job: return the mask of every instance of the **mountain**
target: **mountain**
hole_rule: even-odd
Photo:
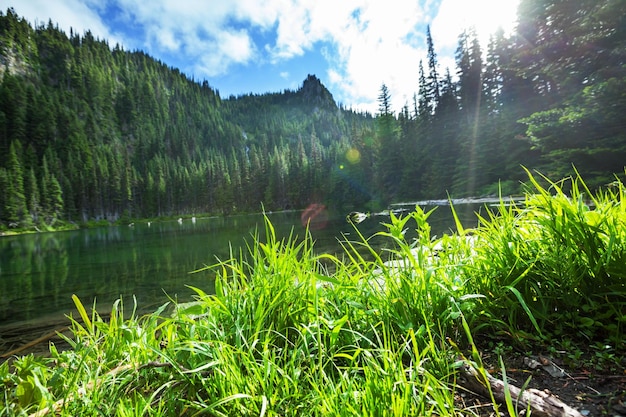
[[[335,108],[336,104],[331,94],[328,90],[315,75],[311,75],[309,74],[303,83],[301,88],[295,94],[306,104],[315,106],[315,109],[322,108]]]
[[[51,23],[33,28],[9,8],[6,15],[0,15],[0,161],[0,189],[5,190],[0,197],[0,220],[4,225],[25,226],[54,223],[59,220],[78,221],[202,213],[224,213],[261,210],[262,202],[266,209],[304,207],[314,201],[310,190],[327,190],[327,168],[347,147],[353,126],[373,123],[371,118],[338,108],[330,93],[317,77],[309,75],[299,90],[223,99],[207,82],[197,82],[140,51],[130,52],[93,37],[90,32],[67,35]],[[315,194],[316,203],[328,200],[329,192]]]

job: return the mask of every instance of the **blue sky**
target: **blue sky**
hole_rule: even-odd
[[[82,34],[88,29],[99,39],[107,39],[112,48],[117,42],[127,50],[141,50],[199,81],[205,80],[224,97],[234,94],[276,92],[299,87],[308,74],[315,74],[332,93],[336,101],[346,106],[375,113],[381,85],[385,83],[390,90],[394,112],[410,102],[417,90],[419,59],[426,63],[425,26],[430,25],[441,73],[448,67],[455,72],[454,53],[458,36],[465,27],[475,25],[485,49],[490,34],[500,26],[508,32],[514,27],[518,0],[18,0],[0,0],[0,9],[4,12],[10,7],[33,24],[47,23],[49,18],[68,34],[70,29]]]

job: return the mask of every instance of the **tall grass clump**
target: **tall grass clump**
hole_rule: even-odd
[[[360,242],[349,242],[346,246],[346,253],[350,254],[354,264],[363,265],[364,261],[356,255],[358,251],[355,245],[365,245],[375,260],[359,284],[361,291],[368,291],[364,296],[380,315],[381,319],[391,324],[397,332],[416,331],[419,340],[434,341],[441,345],[445,343],[445,336],[456,326],[459,315],[464,311],[472,309],[474,299],[476,295],[467,293],[464,285],[467,265],[471,261],[472,239],[464,236],[464,231],[459,224],[459,234],[443,236],[439,238],[432,236],[428,218],[433,210],[426,212],[418,206],[415,210],[403,217],[398,217],[391,211],[389,223],[383,223],[385,230],[377,233],[374,237],[383,238],[389,243],[382,254],[367,244],[367,239],[362,236]],[[417,233],[416,239],[406,239],[406,233],[411,226]]]
[[[567,335],[577,339],[589,341],[610,341],[614,344],[623,340],[626,323],[626,207],[623,184],[617,181],[608,189],[591,192],[579,176],[556,182],[541,177],[548,185],[544,186],[529,172],[529,184],[524,201],[517,205],[500,205],[498,212],[481,219],[476,236],[472,267],[468,271],[467,290],[483,294],[483,323],[490,331],[497,330],[516,333],[522,337],[541,337]]]
[[[128,313],[121,301],[114,303],[109,317],[103,317],[74,297],[77,315],[71,318],[73,336],[66,339],[72,348],[61,351],[51,344],[49,357],[31,355],[16,357],[0,365],[0,415],[23,416],[117,415],[122,416],[383,416],[474,415],[455,396],[460,358],[484,372],[477,335],[539,345],[557,334],[583,341],[607,341],[618,347],[625,334],[626,205],[623,184],[616,183],[614,188],[592,194],[580,178],[542,186],[531,174],[525,200],[519,205],[500,204],[496,211],[480,218],[478,229],[465,229],[456,218],[457,232],[439,237],[433,236],[428,221],[430,213],[418,208],[403,217],[391,213],[381,232],[365,238],[355,225],[356,240],[342,242],[342,255],[316,254],[311,235],[279,237],[267,217],[263,237],[257,234],[247,248],[210,267],[215,273],[215,293],[209,294],[196,287],[194,300],[183,304],[170,300],[153,313],[139,317],[134,308]],[[370,239],[385,240],[385,249],[374,248]],[[416,231],[416,238],[406,238],[408,229]]]
[[[349,249],[345,258],[313,253],[310,235],[301,241],[292,235],[280,239],[266,218],[264,242],[257,236],[247,251],[211,267],[217,272],[214,295],[196,288],[196,301],[162,306],[157,312],[144,317],[124,316],[121,302],[114,305],[109,321],[89,311],[75,298],[78,315],[73,321],[72,349],[60,353],[52,345],[50,358],[27,356],[1,365],[0,380],[4,389],[4,411],[11,415],[130,415],[256,415],[373,415],[455,415],[452,360],[441,331],[449,326],[449,318],[436,318],[432,305],[450,315],[440,304],[449,295],[442,284],[420,282],[438,275],[436,264],[430,273],[404,271],[426,265],[426,250],[405,241],[399,231],[408,221],[393,217],[385,235],[397,242],[396,256],[417,254],[419,260],[402,260],[406,265],[386,263],[380,258],[368,261]],[[412,217],[427,227],[422,211]],[[367,240],[346,244],[346,248],[368,244]],[[422,241],[431,246],[430,237]]]

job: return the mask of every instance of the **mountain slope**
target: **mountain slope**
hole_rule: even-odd
[[[217,92],[205,82],[199,83],[141,52],[128,52],[95,38],[88,32],[81,36],[71,33],[69,37],[50,22],[34,29],[10,9],[0,19],[0,77],[0,186],[8,191],[0,199],[0,221],[25,226],[35,223],[52,223],[59,219],[78,220],[180,214],[198,212],[223,212],[259,210],[263,201],[266,208],[299,207],[308,203],[309,190],[325,188],[314,179],[322,178],[328,163],[346,143],[353,123],[368,123],[366,117],[338,108],[329,92],[315,76],[308,76],[300,90],[222,100]],[[297,138],[310,136],[319,132],[320,140],[302,154]],[[315,151],[317,164],[307,164],[307,174],[297,170]],[[52,197],[49,192],[54,182],[58,184]],[[300,180],[303,176],[309,178],[304,186]]]

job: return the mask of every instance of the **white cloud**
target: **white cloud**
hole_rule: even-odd
[[[235,31],[221,32],[217,39],[222,50],[230,55],[234,62],[245,62],[250,58],[252,50],[251,40],[247,32],[243,30],[239,30]]]
[[[377,100],[383,82],[387,86],[391,95],[393,109],[398,112],[405,103],[410,102],[413,92],[417,90],[418,68],[419,61],[425,50],[414,41],[416,31],[425,20],[424,12],[415,1],[408,0],[396,3],[394,8],[383,2],[373,1],[364,2],[356,12],[352,13],[340,32],[336,33],[333,40],[336,45],[336,58],[330,61],[329,77],[332,83],[339,90],[338,99],[348,105],[375,113],[378,107]]]
[[[517,6],[520,0],[442,0],[438,13],[433,20],[431,31],[436,48],[444,50],[455,50],[458,42],[458,36],[467,28],[475,26],[483,50],[487,47],[490,35],[494,33],[501,26],[508,34],[513,30],[516,18]]]
[[[357,13],[353,14],[347,27],[336,33],[333,39],[337,46],[337,59],[331,61],[331,67],[328,74],[332,84],[340,91],[339,97],[343,102],[376,113],[378,105],[376,100],[383,82],[388,86],[392,101],[392,109],[397,112],[406,104],[412,105],[412,97],[418,88],[418,69],[420,58],[427,71],[425,31],[426,25],[430,23],[440,76],[444,76],[447,67],[454,77],[456,70],[454,54],[459,36],[465,28],[474,25],[485,51],[490,36],[501,26],[508,34],[513,31],[519,0],[442,0],[438,5],[436,1],[417,1],[396,1],[391,8],[389,2],[363,1]]]
[[[164,48],[170,51],[176,51],[180,49],[181,44],[179,40],[177,39],[176,34],[171,30],[165,29],[156,33],[155,37],[159,45]]]
[[[33,0],[17,2],[17,4],[5,4],[7,0],[0,0],[0,9],[4,14],[8,8],[12,7],[18,15],[25,18],[34,26],[47,25],[50,20],[61,29],[69,36],[70,32],[70,28],[76,33],[81,35],[88,30],[96,37],[107,40],[110,44],[121,43],[121,41],[115,34],[110,32],[90,3],[79,0],[67,0],[60,2],[54,2],[47,0]]]
[[[27,17],[33,24],[35,17],[41,23],[51,19],[69,33],[70,26],[80,33],[90,29],[95,36],[108,39],[110,44],[118,42],[128,49],[142,49],[154,56],[176,56],[182,70],[198,79],[226,74],[235,66],[247,66],[252,70],[263,63],[274,65],[277,74],[285,78],[296,70],[288,66],[290,60],[318,47],[327,64],[326,78],[336,99],[346,105],[373,112],[377,111],[377,98],[383,81],[391,93],[393,110],[398,112],[405,103],[411,104],[412,96],[417,90],[419,60],[426,58],[425,26],[430,22],[441,73],[448,67],[455,72],[454,53],[458,36],[465,26],[475,25],[485,48],[487,36],[502,22],[509,29],[515,17],[517,0],[395,0],[388,2],[373,0],[155,0],[148,1],[132,0],[28,0],[15,7],[17,13]],[[122,41],[100,18],[111,7],[122,12],[116,16],[117,24],[123,23],[136,38]],[[264,44],[255,44],[260,33]]]
[[[211,41],[199,40],[203,46],[198,46],[194,44],[186,46],[194,49],[188,53],[196,58],[197,63],[193,66],[196,72],[205,76],[215,76],[226,72],[232,64],[245,64],[250,61],[253,54],[253,46],[247,32],[243,31],[223,31],[216,35],[216,39]]]
[[[197,78],[216,76],[225,73],[233,64],[248,64],[256,54],[255,46],[247,30],[241,27],[233,27],[232,22],[240,18],[236,2],[214,0],[205,2],[189,0],[170,0],[154,1],[116,0],[122,9],[126,11],[129,23],[142,26],[145,30],[144,48],[150,53],[155,55],[162,51],[172,54],[184,55],[189,66],[196,74]]]

